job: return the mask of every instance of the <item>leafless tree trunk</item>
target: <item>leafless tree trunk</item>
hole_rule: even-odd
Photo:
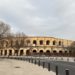
[[[7,24],[1,21],[0,22],[0,39],[2,39],[7,36],[10,31],[10,26]]]

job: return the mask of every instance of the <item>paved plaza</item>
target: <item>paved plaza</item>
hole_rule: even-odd
[[[46,68],[44,69],[41,67],[40,67],[37,65],[32,64],[25,61],[16,60],[6,59],[0,59],[0,75],[55,75],[55,73],[51,71],[49,72]]]

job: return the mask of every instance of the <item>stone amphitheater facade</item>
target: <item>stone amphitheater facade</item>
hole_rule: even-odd
[[[0,41],[0,55],[3,56],[16,56],[16,55],[20,56],[18,55],[22,56],[32,54],[36,54],[34,55],[39,54],[48,54],[63,53],[68,53],[69,52],[66,48],[66,47],[71,45],[73,41],[71,40],[62,39],[58,38],[50,37],[40,37],[34,36],[36,37],[17,37],[9,38],[5,38]],[[19,44],[18,45],[16,48],[15,44]]]

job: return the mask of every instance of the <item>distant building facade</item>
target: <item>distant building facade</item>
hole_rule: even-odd
[[[60,55],[71,52],[72,51],[69,51],[65,48],[71,45],[73,41],[69,40],[56,38],[52,37],[14,37],[12,38],[5,38],[0,41],[0,55],[3,56],[15,56],[19,55],[17,56],[31,55],[39,55],[37,54],[44,55],[42,54],[49,55],[54,55],[59,54]]]

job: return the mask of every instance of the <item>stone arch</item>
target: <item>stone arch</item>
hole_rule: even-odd
[[[0,50],[0,54],[2,57],[3,53],[3,50]]]
[[[37,41],[35,40],[33,40],[33,44],[36,45],[37,45]]]
[[[12,54],[12,50],[9,50],[9,56],[13,55]]]
[[[60,57],[62,54],[63,56],[63,51],[61,49],[59,52]]]
[[[57,51],[55,50],[53,50],[53,53],[57,53]]]
[[[20,56],[23,56],[24,54],[24,50],[20,50]]]
[[[65,57],[66,56],[68,56],[68,51],[66,49],[64,52]]]
[[[35,53],[38,51],[34,50],[32,51]]]
[[[18,56],[19,50],[15,50],[14,53],[15,56]]]
[[[70,53],[72,53],[71,49],[69,52]]]
[[[37,50],[34,49],[32,52],[33,55],[37,54]]]
[[[53,44],[54,45],[56,45],[56,41],[54,39]]]
[[[41,40],[39,41],[40,45],[43,45],[43,40]]]
[[[44,54],[44,52],[45,51],[41,50],[39,52],[40,55]]]
[[[53,50],[53,55],[57,55],[57,51],[55,50]]]
[[[48,39],[46,42],[46,45],[49,45],[50,43],[50,41]]]
[[[50,50],[46,50],[46,54],[45,52],[46,55],[50,55]]]
[[[7,54],[7,50],[4,50],[4,56],[8,55]]]
[[[69,51],[64,51],[65,54],[69,53],[67,52]]]
[[[69,54],[69,56],[72,56],[73,53],[70,49]]]
[[[64,52],[61,50],[58,52],[61,54]]]
[[[60,42],[59,40],[59,46],[63,45],[62,44],[61,40]]]
[[[26,50],[26,55],[30,55],[30,50]]]

